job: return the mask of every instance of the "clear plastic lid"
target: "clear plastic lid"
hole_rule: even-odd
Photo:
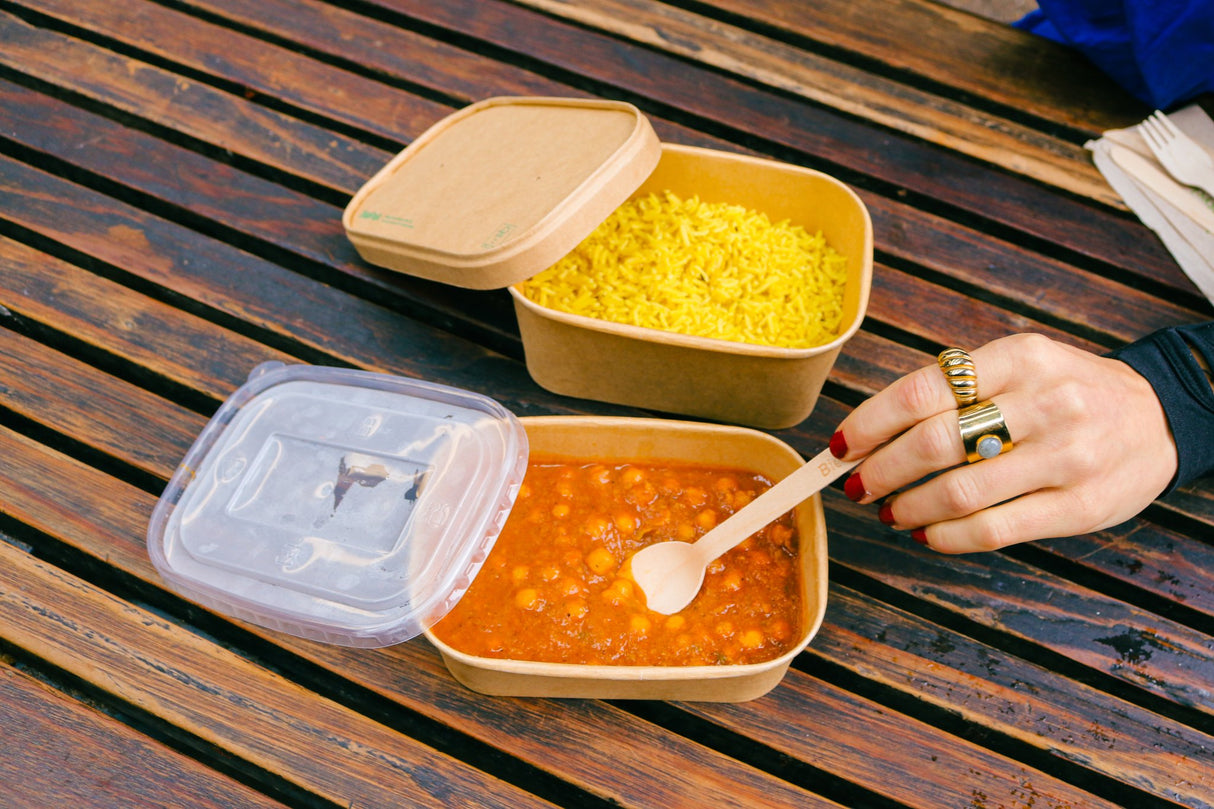
[[[276,630],[342,645],[376,648],[410,639],[447,613],[471,583],[502,529],[527,468],[528,442],[520,422],[497,402],[472,392],[404,378],[346,369],[266,363],[221,406],[182,461],[152,513],[148,534],[149,555],[162,576],[180,593],[220,611]]]

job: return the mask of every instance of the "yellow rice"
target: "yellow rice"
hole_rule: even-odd
[[[831,342],[839,333],[847,260],[828,246],[820,233],[812,234],[786,221],[772,223],[767,216],[738,205],[709,203],[668,193],[639,198],[622,205],[564,259],[522,284],[523,294],[540,305],[553,309],[615,322],[704,337],[789,348],[807,348]]]

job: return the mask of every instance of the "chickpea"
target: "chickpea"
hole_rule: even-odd
[[[756,649],[761,647],[764,642],[764,637],[762,632],[756,629],[749,629],[742,632],[738,640],[742,648],[747,649]]]
[[[667,617],[664,623],[665,628],[671,631],[680,631],[686,624],[686,617],[676,614]]]
[[[635,466],[628,466],[623,471],[620,477],[621,484],[627,487],[632,487],[637,485],[646,479],[646,473],[641,469]]]
[[[705,509],[697,513],[695,520],[696,525],[706,531],[715,527],[718,521],[718,516],[715,510],[711,509]]]
[[[524,588],[517,591],[514,598],[515,604],[519,608],[527,610],[536,610],[543,606],[543,602],[535,588]]]
[[[530,574],[530,570],[529,567],[522,565],[515,565],[511,571],[511,579],[516,584],[520,584],[526,581]]]
[[[742,575],[736,570],[728,570],[721,579],[721,588],[729,592],[736,592],[742,588]]]
[[[616,514],[614,521],[616,528],[623,537],[631,536],[636,531],[637,525],[637,519],[632,515],[625,512],[621,512]]]
[[[629,626],[631,631],[636,634],[643,635],[647,635],[652,628],[652,621],[647,616],[640,614],[633,614],[630,618]]]
[[[603,593],[603,597],[607,602],[615,605],[619,605],[632,599],[635,594],[635,589],[633,583],[627,579],[617,578],[612,583]]]
[[[790,639],[792,633],[792,629],[789,623],[783,619],[777,619],[772,621],[768,625],[768,632],[771,637],[780,642],[784,642]]]
[[[728,476],[724,476],[717,479],[714,483],[714,488],[719,492],[723,493],[736,491],[739,486],[738,482],[735,478]]]
[[[767,551],[760,549],[756,549],[748,552],[747,557],[747,564],[755,568],[759,568],[769,566],[773,560]]]
[[[563,519],[569,516],[571,512],[571,507],[567,504],[561,503],[553,506],[551,510],[551,513],[554,518]]]
[[[579,620],[585,617],[589,611],[589,606],[583,599],[577,598],[566,600],[563,606],[564,613],[571,619]]]
[[[603,547],[599,546],[586,555],[585,561],[588,568],[595,573],[599,575],[606,575],[614,571],[617,565],[617,561],[610,551]]]
[[[780,546],[789,547],[793,533],[791,528],[781,524],[776,524],[769,527],[769,533],[771,538],[774,543]]]

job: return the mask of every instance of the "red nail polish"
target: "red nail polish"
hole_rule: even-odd
[[[896,523],[892,513],[892,504],[886,503],[881,506],[878,512],[878,517],[881,522],[890,527]]]
[[[847,454],[848,446],[845,438],[841,430],[837,430],[832,436],[829,443],[829,448],[833,456],[841,460]]]
[[[911,530],[910,537],[916,542],[922,545],[927,545],[927,539],[925,530],[922,528]]]
[[[846,480],[844,484],[844,492],[847,497],[856,502],[858,502],[868,494],[867,490],[862,481],[859,473],[852,473]]]

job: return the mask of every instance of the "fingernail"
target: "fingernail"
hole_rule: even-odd
[[[888,526],[892,526],[896,523],[892,513],[892,504],[886,503],[881,506],[878,512],[878,517],[881,522]]]
[[[913,540],[919,544],[923,545],[927,545],[927,539],[925,530],[921,528],[919,529],[915,529],[911,531],[910,535]]]
[[[847,442],[841,430],[837,430],[832,436],[829,443],[829,448],[831,452],[837,459],[841,459],[847,454],[848,448]]]
[[[844,492],[847,497],[856,502],[861,500],[869,494],[862,481],[859,473],[852,473],[846,480],[844,484]]]

